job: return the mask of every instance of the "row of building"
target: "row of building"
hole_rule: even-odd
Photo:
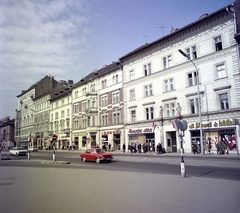
[[[178,152],[180,148],[180,141],[171,121],[178,119],[187,121],[188,127],[184,133],[183,144],[185,153],[191,153],[193,143],[200,144],[200,137],[203,137],[203,144],[205,148],[211,143],[211,151],[216,151],[216,145],[219,141],[228,143],[230,151],[238,153],[240,137],[239,121],[240,117],[240,70],[239,66],[240,20],[240,9],[239,0],[211,14],[205,14],[195,21],[180,29],[172,29],[169,34],[153,42],[145,44],[121,57],[116,61],[90,73],[76,83],[71,80],[63,81],[56,81],[52,76],[46,76],[24,91],[17,96],[18,104],[16,111],[14,139],[8,141],[9,145],[26,146],[30,141],[33,146],[46,148],[51,145],[52,134],[59,136],[56,143],[57,148],[74,148],[80,150],[96,146],[110,145],[112,150],[122,150],[124,143],[127,149],[129,145],[142,144],[150,151],[155,151],[158,143],[162,143],[166,152]]]

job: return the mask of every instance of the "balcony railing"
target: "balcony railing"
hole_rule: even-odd
[[[70,132],[70,128],[65,128],[67,129],[63,129],[63,131],[65,134],[69,134]]]

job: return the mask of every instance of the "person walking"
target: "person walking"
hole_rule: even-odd
[[[138,152],[141,153],[141,149],[142,149],[141,143],[139,143],[138,146]]]
[[[158,143],[157,146],[157,154],[160,154],[160,143]]]
[[[123,147],[123,152],[125,153],[126,146],[124,142]]]
[[[162,154],[163,153],[162,144],[160,142],[159,149],[159,153]]]

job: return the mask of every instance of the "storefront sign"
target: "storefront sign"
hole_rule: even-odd
[[[217,127],[222,127],[231,126],[233,125],[233,121],[229,119],[225,120],[219,120],[214,122],[204,123],[202,124],[202,128]],[[189,125],[189,129],[196,129],[200,128],[200,123],[193,123]]]
[[[117,134],[120,134],[120,130],[115,130],[113,131],[104,131],[103,130],[102,135]]]
[[[127,133],[131,134],[135,134],[148,133],[152,133],[152,128],[146,128],[144,129],[129,129],[129,132]]]
[[[80,131],[79,136],[87,136],[88,133],[86,132],[81,132]],[[75,134],[75,136],[76,136],[76,135]]]

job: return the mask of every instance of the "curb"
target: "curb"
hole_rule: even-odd
[[[48,160],[50,161],[43,160],[45,161],[37,160],[12,160],[9,158],[10,159],[5,159],[0,161],[1,164],[1,162],[8,163],[29,163],[44,164],[70,164],[70,162],[68,161],[52,161]]]

